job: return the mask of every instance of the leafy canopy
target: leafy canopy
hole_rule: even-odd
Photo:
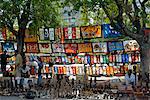
[[[30,27],[36,29],[42,26],[47,27],[52,27],[59,26],[61,18],[61,14],[60,9],[62,5],[61,4],[60,0],[0,0],[0,26],[4,26],[5,25],[12,31],[14,31],[13,26],[14,23],[17,18],[18,22],[19,28],[25,28]]]

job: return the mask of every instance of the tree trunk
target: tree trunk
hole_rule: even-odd
[[[23,52],[24,46],[24,41],[25,33],[25,29],[20,28],[17,35],[17,48],[18,52],[22,55],[23,58],[24,54]]]
[[[143,45],[141,45],[141,67],[142,71],[142,75],[145,79],[145,72],[150,73],[150,42],[148,43],[147,43]]]

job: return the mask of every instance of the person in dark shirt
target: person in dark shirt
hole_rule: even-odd
[[[6,73],[7,58],[11,58],[13,56],[7,55],[7,51],[4,51],[3,54],[0,55],[1,61],[1,69],[4,77]]]

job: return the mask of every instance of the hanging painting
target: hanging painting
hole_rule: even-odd
[[[52,46],[53,52],[57,53],[61,52],[65,52],[64,49],[64,45],[62,44],[52,44]]]
[[[103,24],[102,27],[103,31],[102,29],[104,37],[105,38],[115,38],[121,36],[121,33],[116,31],[116,30],[113,29],[113,26],[112,28],[110,24]]]
[[[125,51],[134,51],[139,50],[139,45],[136,40],[126,40],[128,41],[124,41],[123,43]]]
[[[55,32],[54,28],[49,28],[49,37],[50,41],[54,41],[55,39]]]
[[[80,38],[80,29],[77,27],[65,27],[67,28],[63,28],[64,33],[65,37],[65,39],[76,39]]]
[[[115,42],[108,42],[108,48],[110,52],[113,51],[117,50],[116,49]]]
[[[36,43],[26,43],[26,52],[29,53],[38,53],[39,51],[38,44]]]
[[[123,49],[123,45],[122,41],[117,41],[119,42],[115,42],[116,50],[123,50],[124,48]]]
[[[77,53],[77,44],[66,44],[64,45],[65,49],[65,52],[68,53]]]
[[[25,30],[25,35],[24,42],[37,42],[38,41],[37,36],[34,32],[33,34],[32,31],[28,29]]]
[[[101,34],[101,26],[84,26],[82,27],[81,28],[81,33],[83,38],[95,38],[103,36]]]
[[[124,48],[123,49],[123,44],[120,40],[119,42],[111,41],[113,42],[108,42],[108,48],[110,52],[117,50],[123,50]]]
[[[40,53],[52,53],[51,46],[51,44],[47,43],[39,43],[39,47]]]
[[[78,44],[78,52],[81,53],[91,53],[92,51],[92,44],[90,43],[81,43],[83,44]]]
[[[100,43],[92,43],[93,48],[93,52],[108,53],[107,52],[107,43],[105,42],[101,43],[103,42]]]
[[[16,51],[15,50],[14,47],[14,43],[8,42],[4,42],[6,43],[2,43],[3,47],[3,51],[12,52]]]
[[[40,40],[45,41],[53,41],[55,38],[55,29],[53,28],[45,28],[43,29],[41,28],[39,29],[40,33]]]
[[[43,41],[44,39],[44,29],[42,28],[39,29],[39,33],[40,37],[39,35],[39,40]]]
[[[63,30],[61,29],[63,28],[55,28],[55,33],[56,39],[61,39]]]

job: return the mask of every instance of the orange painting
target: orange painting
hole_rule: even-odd
[[[86,43],[82,44],[78,44],[78,52],[81,53],[91,53],[92,51],[92,44],[90,43]]]
[[[81,26],[81,31],[83,39],[84,38],[91,38],[102,37],[101,32],[101,26],[83,26],[82,28]]]

